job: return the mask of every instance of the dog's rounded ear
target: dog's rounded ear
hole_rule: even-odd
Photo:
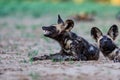
[[[71,31],[71,30],[74,26],[74,21],[69,19],[65,21],[65,30],[67,31]]]
[[[112,25],[108,31],[107,35],[108,35],[114,40],[115,40],[119,33],[117,25]]]
[[[60,23],[64,24],[64,22],[58,13],[58,19],[57,23],[60,24],[62,24]]]
[[[92,27],[94,28],[91,28],[91,36],[94,37],[92,38],[96,40],[96,43],[98,39],[103,35],[101,31],[96,27]]]

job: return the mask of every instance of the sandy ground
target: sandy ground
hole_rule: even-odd
[[[50,17],[42,17],[37,19],[27,18],[1,18],[0,21],[0,80],[89,80],[120,80],[120,63],[114,63],[111,61],[109,61],[102,56],[102,54],[100,54],[100,59],[97,61],[73,61],[63,62],[65,61],[59,62],[53,62],[52,60],[38,61],[33,62],[31,61],[30,60],[31,55],[34,56],[38,55],[51,54],[59,51],[60,49],[59,44],[54,41],[50,39],[44,37],[41,28],[42,25],[48,25],[56,22],[56,18]],[[75,27],[74,27],[73,31],[82,36],[86,39],[93,43],[95,42],[90,36],[89,32],[91,27],[93,26],[97,26],[101,27],[102,30],[106,29],[107,30],[112,24],[116,24],[120,27],[120,22],[114,19],[115,20],[111,19],[99,20],[98,18],[98,20],[91,22],[84,22],[76,23]],[[117,41],[116,39],[116,43],[120,44],[119,41],[119,36]]]

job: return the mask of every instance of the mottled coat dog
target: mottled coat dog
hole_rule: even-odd
[[[59,14],[58,16],[58,24],[47,26],[43,26],[42,28],[44,32],[44,36],[51,38],[55,40],[60,44],[61,48],[60,52],[55,54],[41,56],[39,57],[34,57],[33,60],[44,60],[48,59],[61,60],[98,60],[99,56],[99,49],[91,44],[83,38],[78,36],[70,30],[74,27],[74,23],[71,19],[70,21],[69,19],[64,22],[61,18]]]
[[[111,60],[115,61],[116,62],[120,62],[120,50],[114,42],[114,41],[118,35],[118,29],[117,25],[112,25],[109,30],[108,29],[107,35],[103,35],[102,33],[97,27],[93,27],[91,30],[91,34],[94,39],[95,39],[98,44],[99,48],[105,57],[107,57]]]

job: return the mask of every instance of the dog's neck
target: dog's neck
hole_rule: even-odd
[[[69,40],[71,40],[76,38],[77,36],[75,33],[71,32],[66,32],[62,33],[56,37],[54,39],[60,44],[61,48],[65,48],[65,46],[66,42],[64,41]]]
[[[54,39],[59,42],[64,41],[65,38],[68,37],[69,37],[69,33],[67,32],[63,33],[62,33],[56,37]]]

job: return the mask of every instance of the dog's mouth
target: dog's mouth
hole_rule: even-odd
[[[50,27],[42,27],[43,31],[43,34],[46,36],[48,36],[52,34],[52,33],[49,28]]]
[[[52,33],[48,30],[43,30],[44,35],[50,35]]]

